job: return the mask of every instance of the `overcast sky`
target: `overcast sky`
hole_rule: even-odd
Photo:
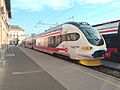
[[[12,11],[12,15],[11,24],[16,25],[20,25],[26,32],[26,34],[37,33],[37,34],[43,32],[44,30],[49,28],[50,27],[49,23],[52,26],[55,26],[51,24],[60,24],[61,24],[65,22],[72,21],[80,22],[85,21],[91,24],[92,25],[101,23],[120,19],[120,0],[11,0]],[[45,25],[41,25],[40,22],[43,23],[47,24]],[[70,17],[74,16],[74,19]]]

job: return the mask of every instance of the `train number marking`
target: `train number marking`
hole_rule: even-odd
[[[72,46],[70,47],[74,49],[79,48],[79,46]]]

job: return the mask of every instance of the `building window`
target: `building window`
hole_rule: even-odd
[[[15,41],[13,41],[13,44],[15,44]]]
[[[10,45],[12,45],[12,41],[10,41]]]
[[[12,37],[12,34],[10,34],[10,37]]]
[[[12,36],[15,37],[15,34]]]

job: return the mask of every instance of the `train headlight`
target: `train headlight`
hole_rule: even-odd
[[[84,50],[92,50],[94,48],[90,46],[85,46],[81,48]]]

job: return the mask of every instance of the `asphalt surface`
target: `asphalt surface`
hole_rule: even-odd
[[[13,47],[9,52],[6,65],[4,68],[0,67],[0,90],[68,90],[56,80],[50,75],[45,71],[37,64],[30,58],[18,48],[17,47]]]

